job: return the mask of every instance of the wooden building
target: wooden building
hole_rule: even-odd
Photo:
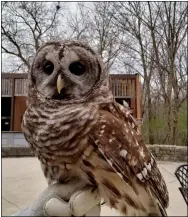
[[[23,115],[26,108],[27,83],[27,74],[3,73],[2,74],[2,80],[1,84],[2,89],[1,108],[2,114],[1,121],[2,119],[1,125],[2,131],[8,131],[21,132],[21,124]],[[127,102],[129,106],[133,111],[134,116],[138,119],[142,118],[141,117],[141,112],[140,97],[141,91],[139,78],[139,74],[110,74],[110,86],[113,93],[117,102],[121,104],[125,101]]]

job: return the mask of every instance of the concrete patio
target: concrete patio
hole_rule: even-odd
[[[36,158],[32,157],[26,157],[22,158],[3,158],[2,161],[2,215],[5,216],[10,215],[24,208],[30,204],[47,186],[46,181],[41,171],[39,162]],[[170,204],[167,210],[169,216],[187,216],[187,206],[178,188],[180,185],[174,174],[174,172],[178,166],[183,163],[167,162],[158,162],[158,164],[167,184],[170,196]],[[103,205],[101,216],[111,216],[115,215],[115,212],[108,208]]]

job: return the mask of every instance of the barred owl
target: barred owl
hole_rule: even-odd
[[[33,62],[29,75],[28,106],[23,118],[22,127],[26,139],[36,154],[41,163],[44,174],[49,183],[59,182],[63,183],[75,179],[83,180],[83,182],[98,189],[101,196],[109,206],[118,210],[124,215],[131,216],[165,216],[169,199],[166,185],[153,156],[149,151],[137,131],[137,125],[135,120],[128,109],[115,102],[114,98],[109,88],[109,77],[108,72],[98,55],[86,44],[74,41],[66,41],[62,42],[49,42],[44,45],[38,50]]]

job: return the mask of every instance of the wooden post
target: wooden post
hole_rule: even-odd
[[[130,98],[130,108],[133,109],[133,114],[136,119],[136,110],[135,105],[136,99],[135,101],[136,97],[134,97],[136,96]]]
[[[15,87],[15,79],[16,78],[12,77],[12,91],[11,106],[11,123],[10,124],[11,128],[10,126],[11,129],[9,130],[13,131],[14,129],[13,125],[14,127],[14,101]]]
[[[139,74],[136,74],[136,86],[135,84],[136,88],[136,118],[139,120],[141,120],[141,92],[140,81],[139,77],[140,78]],[[141,135],[141,125],[140,123],[138,130],[139,128],[139,132]]]

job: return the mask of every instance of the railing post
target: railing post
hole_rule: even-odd
[[[136,118],[139,120],[141,120],[141,91],[140,82],[140,78],[139,74],[136,74],[136,86],[135,84],[136,88]],[[140,135],[141,133],[141,125],[140,123],[138,128]]]
[[[12,92],[11,96],[12,94],[11,103],[11,125],[10,123],[11,129],[9,130],[13,131],[14,127],[14,104],[15,100],[14,96],[15,92],[15,79],[16,78],[12,77]]]

